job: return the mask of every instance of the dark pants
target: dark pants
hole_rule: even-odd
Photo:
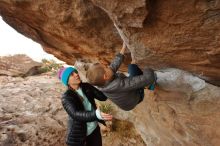
[[[129,63],[128,68],[129,77],[133,77],[136,76],[144,74],[143,73],[141,69],[135,64],[130,64]],[[142,101],[143,101],[144,95],[144,86],[143,88],[137,89],[138,94],[140,94],[140,98],[139,103]]]
[[[102,139],[100,131],[100,127],[98,125],[97,127],[90,135],[86,137],[86,146],[102,146]]]
[[[69,146],[102,146],[102,139],[100,131],[100,127],[98,125],[97,127],[90,135],[86,137],[85,141],[80,144],[66,144]]]

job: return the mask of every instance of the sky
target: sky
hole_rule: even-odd
[[[0,18],[0,56],[5,56],[17,54],[25,54],[30,57],[34,60],[39,62],[43,59],[53,59],[57,61],[59,61],[52,55],[48,54],[45,52],[43,50],[41,46],[41,45],[26,37],[19,33],[10,26],[3,21],[1,15]]]

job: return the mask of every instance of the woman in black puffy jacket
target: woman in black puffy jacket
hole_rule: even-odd
[[[67,137],[66,142],[68,146],[102,146],[102,142],[100,130],[98,123],[99,122],[105,125],[104,120],[112,120],[112,115],[106,114],[99,111],[96,106],[94,99],[95,98],[101,101],[105,101],[107,98],[103,93],[91,85],[87,83],[82,83],[77,70],[73,67],[69,67],[67,68],[62,68],[59,72],[59,77],[64,85],[68,87],[67,91],[63,94],[62,99],[62,103],[64,108],[69,116],[68,124]]]

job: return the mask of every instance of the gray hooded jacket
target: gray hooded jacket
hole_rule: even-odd
[[[133,77],[127,77],[123,74],[121,73],[117,73],[117,71],[123,61],[124,57],[124,55],[120,54],[117,54],[115,58],[110,65],[110,68],[113,70],[114,74],[114,79],[103,86],[102,87],[98,87],[109,99],[122,109],[127,111],[131,110],[139,103],[140,99],[140,94],[137,89],[140,89],[152,84],[153,83],[155,79],[155,75],[153,70],[148,68],[144,69],[143,71],[143,75],[141,75]]]

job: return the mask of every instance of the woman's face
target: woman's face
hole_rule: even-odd
[[[77,85],[81,83],[81,80],[79,75],[77,71],[77,74],[76,72],[72,72],[69,78],[68,84],[71,85]]]

